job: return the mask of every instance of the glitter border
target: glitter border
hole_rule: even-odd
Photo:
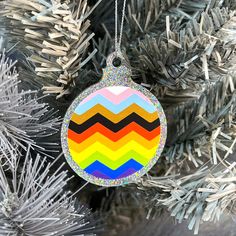
[[[117,78],[120,74],[120,76],[125,75],[121,71],[115,74],[108,76],[105,70],[102,80],[96,84],[88,88],[79,95],[73,102],[67,111],[62,125],[61,138],[62,148],[66,159],[68,163],[77,175],[89,182],[101,186],[110,187],[119,186],[135,182],[148,172],[156,163],[160,156],[164,148],[167,136],[167,122],[165,114],[161,105],[157,98],[148,90],[141,86],[133,82],[131,79],[127,78],[123,79]],[[160,134],[160,142],[155,155],[149,163],[144,167],[142,169],[127,177],[115,180],[104,179],[96,177],[87,173],[82,169],[78,165],[71,157],[69,149],[67,140],[68,132],[68,127],[73,113],[76,107],[88,96],[92,93],[98,90],[102,89],[106,87],[110,87],[113,86],[122,86],[129,87],[138,91],[142,93],[147,96],[156,108],[159,116],[161,129]]]

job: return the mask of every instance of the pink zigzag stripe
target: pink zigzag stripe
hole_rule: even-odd
[[[103,96],[112,102],[112,103],[117,104],[118,104],[129,97],[134,94],[136,94],[149,103],[151,103],[151,101],[145,96],[140,92],[133,89],[128,88],[123,92],[120,94],[115,94],[108,90],[109,89],[103,88],[105,89],[99,90],[97,91],[85,98],[80,104],[81,105],[85,103],[96,96],[97,95],[101,95]]]

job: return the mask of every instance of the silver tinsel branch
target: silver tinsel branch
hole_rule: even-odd
[[[159,30],[158,26],[161,22],[160,23],[160,19],[163,15],[163,13],[179,5],[183,1],[177,0],[172,0],[168,1],[162,0],[131,0],[128,5],[127,18],[127,27],[129,31],[128,33],[133,36],[132,37],[133,41],[137,36],[140,37],[140,35],[145,35],[146,33],[155,32]]]
[[[236,207],[235,203],[236,197],[235,193],[236,191],[236,162],[227,162],[227,168],[221,164],[216,167],[210,168],[206,166],[193,174],[182,177],[167,176],[160,178],[153,178],[143,179],[143,182],[138,187],[147,197],[147,203],[149,207],[149,217],[159,206],[166,206],[171,213],[171,217],[173,215],[180,224],[184,220],[188,220],[189,224],[188,226],[191,231],[193,228],[196,235],[199,231],[199,227],[202,222],[207,221],[214,222],[219,221],[223,213],[229,213],[232,215],[236,215]]]
[[[58,236],[65,235],[93,235],[94,226],[89,223],[90,215],[89,210],[85,207],[79,204],[77,200],[73,198],[72,194],[64,189],[68,183],[69,179],[66,172],[62,169],[63,165],[57,166],[56,171],[54,166],[56,161],[50,164],[46,162],[46,159],[39,155],[33,160],[30,155],[30,146],[23,157],[24,161],[22,166],[18,160],[14,169],[4,170],[2,164],[0,167],[0,234],[3,236],[21,236],[25,235],[36,236],[46,236],[53,235]],[[20,159],[19,156],[14,159]]]
[[[13,164],[13,159],[17,156],[16,149],[17,146],[26,150],[27,145],[31,145],[32,149],[36,149],[41,152],[54,151],[56,144],[56,142],[45,141],[45,139],[50,140],[50,137],[57,133],[60,124],[60,120],[52,109],[49,109],[48,105],[42,102],[43,97],[37,97],[37,91],[19,91],[19,84],[21,83],[18,79],[18,74],[15,67],[16,62],[13,62],[3,54],[0,57],[0,149],[3,157],[8,158],[8,163]]]
[[[221,74],[223,71],[224,62],[229,58],[226,57],[231,55],[229,50],[233,50],[231,43],[228,47],[226,46],[222,40],[216,38],[215,32],[225,24],[234,14],[225,9],[213,8],[211,13],[203,12],[201,15],[199,20],[194,19],[187,24],[184,29],[178,28],[171,32],[171,20],[169,16],[166,17],[166,31],[162,34],[155,37],[148,35],[134,48],[134,58],[139,58],[138,63],[134,68],[140,68],[140,72],[147,82],[149,76],[154,79],[158,87],[170,88],[170,90],[185,90],[189,88],[201,89],[200,84],[204,85],[202,74],[205,76],[205,80],[209,80],[209,69],[213,68],[218,70]],[[168,93],[169,89],[165,92]]]
[[[190,163],[193,163],[195,167],[199,167],[207,161],[210,160],[212,164],[217,164],[221,161],[221,157],[223,153],[228,155],[234,152],[236,141],[236,126],[235,122],[236,104],[236,77],[234,72],[216,82],[215,85],[208,88],[196,102],[190,102],[188,106],[179,106],[172,114],[174,117],[181,113],[185,116],[185,121],[189,121],[188,126],[184,124],[184,120],[181,120],[180,124],[177,128],[177,133],[180,135],[171,141],[175,144],[168,147],[162,157],[166,158],[167,162],[176,165],[189,171],[191,170]]]
[[[175,90],[166,93],[163,98],[167,99],[167,104],[175,104],[168,107],[167,112],[169,118],[173,123],[171,125],[177,134],[174,139],[172,139],[165,155],[168,161],[172,163],[179,163],[183,164],[183,159],[193,162],[196,167],[204,163],[205,161],[210,159],[213,164],[217,164],[221,157],[220,151],[232,153],[234,149],[235,141],[235,109],[236,103],[235,96],[236,82],[234,61],[236,59],[234,55],[235,41],[230,39],[236,36],[236,31],[230,28],[234,25],[235,17],[232,17],[216,34],[211,44],[208,44],[208,49],[216,39],[223,47],[216,47],[216,51],[211,55],[218,55],[219,62],[215,63],[213,59],[209,60],[207,55],[207,61],[202,60],[202,68],[205,69],[204,73],[205,81],[196,76],[201,80],[195,83],[199,86],[195,89]],[[208,159],[203,160],[204,156]],[[180,94],[176,95],[177,91]],[[223,52],[216,52],[219,50]]]
[[[94,55],[96,50],[88,54],[89,41],[95,36],[88,29],[90,25],[89,16],[94,9],[102,0],[99,0],[92,9],[88,5],[88,0],[70,1],[66,1],[16,0],[7,0],[2,3],[1,7],[3,8],[2,13],[7,16],[10,20],[5,22],[7,31],[18,41],[23,42],[23,45],[32,52],[29,59],[35,66],[35,70],[39,80],[41,80],[48,93],[53,93],[58,94],[58,98],[66,94],[70,93],[70,87],[73,86],[74,80],[78,75],[78,73]]]

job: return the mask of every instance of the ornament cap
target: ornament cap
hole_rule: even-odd
[[[107,58],[107,66],[113,66],[117,68],[118,67],[123,66],[121,65],[126,65],[128,67],[130,66],[127,60],[124,56],[122,52],[120,51],[116,51],[118,52],[114,52],[110,54]],[[114,61],[118,59],[119,61],[120,59],[120,64],[118,66],[114,65]]]
[[[122,80],[127,80],[132,81],[131,76],[131,72],[130,65],[126,58],[124,56],[121,51],[117,51],[119,52],[114,52],[109,55],[107,59],[107,67],[103,69],[103,79],[108,79],[115,80],[118,78]]]

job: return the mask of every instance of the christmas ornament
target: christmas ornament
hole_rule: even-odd
[[[116,51],[109,56],[107,60],[107,66],[104,70],[102,81],[90,87],[78,96],[67,111],[63,124],[62,131],[62,146],[67,160],[71,167],[79,176],[92,183],[103,186],[116,186],[134,182],[149,171],[157,161],[160,156],[165,144],[167,131],[166,118],[160,103],[155,96],[146,89],[132,81],[130,68],[118,47],[121,47],[116,43]],[[125,3],[124,1],[123,16],[125,11]],[[121,30],[123,27],[123,17],[122,19]]]

